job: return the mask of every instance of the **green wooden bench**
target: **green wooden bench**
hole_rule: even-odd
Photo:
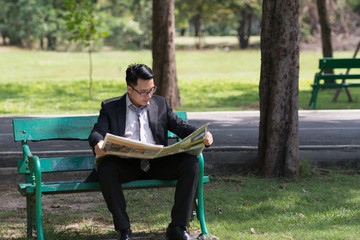
[[[93,182],[85,183],[84,180],[72,181],[61,181],[45,182],[42,178],[42,173],[81,171],[88,171],[94,169],[94,155],[83,156],[40,158],[32,154],[28,145],[28,141],[62,140],[87,141],[90,133],[97,120],[97,116],[78,116],[74,117],[61,117],[13,119],[14,140],[22,142],[23,158],[18,160],[18,172],[25,175],[25,183],[18,183],[18,189],[22,196],[26,196],[27,214],[27,237],[31,239],[33,230],[37,230],[37,235],[38,239],[44,239],[43,231],[42,210],[42,195],[47,194],[70,193],[96,191],[100,191],[99,182]],[[200,165],[198,186],[196,199],[194,201],[194,213],[200,221],[202,236],[208,235],[204,214],[203,195],[203,184],[209,182],[209,178],[204,175],[204,160],[202,154],[198,157]],[[138,180],[123,184],[124,189],[154,188],[163,187],[174,187],[177,181],[149,180]],[[182,118],[188,122],[186,112],[175,112]],[[175,134],[169,132],[167,138],[179,140]]]
[[[360,83],[352,81],[347,83],[346,80],[360,80],[360,73],[354,74],[349,74],[349,69],[360,68],[360,58],[344,58],[340,59],[332,58],[324,58],[319,60],[319,67],[320,71],[315,74],[314,83],[311,85],[313,89],[312,94],[309,105],[314,109],[316,109],[317,96],[320,88],[344,88],[347,90],[348,87],[360,87]],[[348,69],[347,73],[326,73],[325,69],[326,70],[330,70],[341,69]],[[334,82],[329,83],[325,80],[331,80]],[[342,80],[340,82],[335,80]]]

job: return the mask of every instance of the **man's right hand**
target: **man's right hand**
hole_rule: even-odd
[[[100,140],[95,147],[94,150],[97,157],[100,157],[106,154],[106,150],[105,152],[102,148],[104,141],[102,140]]]

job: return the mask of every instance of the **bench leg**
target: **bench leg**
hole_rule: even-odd
[[[204,182],[203,184],[204,168],[204,161],[203,156],[201,153],[199,157],[198,156],[199,162],[199,177],[197,193],[197,209],[198,211],[197,216],[200,222],[201,229],[202,233],[200,234],[198,238],[204,237],[209,235],[206,224],[204,212],[203,193],[203,188]]]
[[[32,232],[33,228],[36,228],[36,224],[35,203],[35,196],[33,195],[27,195],[26,198],[27,219],[27,239],[32,239]]]
[[[345,90],[347,94],[349,102],[353,102],[353,100],[350,92],[348,88],[349,87],[345,87]]]
[[[42,206],[41,191],[36,190],[36,218],[37,232],[38,240],[44,240],[43,228],[42,213]]]
[[[313,86],[313,88],[312,95],[310,101],[309,106],[313,105],[312,109],[316,109],[317,95],[318,95],[319,87],[317,86]]]
[[[313,102],[314,96],[314,88],[313,86],[311,97],[310,99],[309,106],[311,106]]]
[[[36,214],[36,218],[37,232],[38,240],[44,240],[43,228],[42,213],[42,201],[41,182],[41,173],[42,172],[38,171],[35,173],[36,177],[36,190],[35,195],[36,199],[35,200]]]
[[[32,181],[34,183],[35,181],[35,187],[36,185],[35,192],[35,204],[34,208],[35,208],[36,219],[37,239],[40,240],[44,240],[43,228],[42,213],[42,191],[41,174],[41,170],[40,161],[38,157],[34,155],[32,159],[30,159],[29,167],[34,173]]]

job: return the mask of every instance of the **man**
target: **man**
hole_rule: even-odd
[[[101,149],[104,137],[108,132],[123,137],[153,144],[167,145],[167,130],[177,134],[180,138],[184,138],[194,132],[197,128],[185,122],[174,113],[164,97],[153,95],[156,90],[154,83],[152,70],[144,64],[136,64],[128,66],[126,72],[127,93],[121,97],[109,99],[103,102],[98,119],[89,137],[89,142],[96,155],[102,157],[97,169],[98,176],[102,193],[113,218],[115,229],[121,233],[119,239],[125,240],[131,239],[130,221],[126,211],[126,205],[121,184],[127,182],[138,179],[178,180],[175,192],[175,199],[171,214],[171,221],[166,232],[167,240],[188,239],[194,239],[187,230],[192,210],[192,205],[197,186],[198,174],[199,169],[197,157],[192,155],[183,153],[149,160],[122,158],[110,155],[102,156],[106,153]],[[204,141],[205,146],[210,146],[213,141],[212,134],[207,131]]]

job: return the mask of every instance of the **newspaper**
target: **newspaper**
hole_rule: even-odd
[[[115,155],[123,157],[130,158],[151,159],[179,153],[186,152],[193,155],[199,156],[205,146],[203,143],[204,138],[209,124],[205,124],[186,138],[170,146],[157,145],[145,143],[138,141],[118,136],[108,133],[106,134],[102,148],[102,149],[106,151],[106,155]],[[97,167],[100,162],[101,157],[95,157],[95,166]]]

